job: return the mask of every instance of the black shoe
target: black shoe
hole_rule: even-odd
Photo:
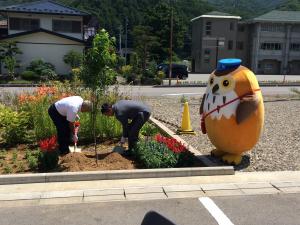
[[[122,155],[123,156],[133,156],[133,151],[131,150],[127,150],[123,152]]]

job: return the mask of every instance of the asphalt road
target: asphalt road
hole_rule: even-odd
[[[125,95],[140,96],[176,96],[181,95],[192,96],[203,95],[205,91],[206,87],[166,87],[162,88],[160,87],[156,88],[151,86],[119,86],[119,91]],[[300,86],[296,87],[261,87],[263,95],[287,95],[291,93],[291,88],[296,88],[300,89]],[[14,93],[31,92],[36,88],[28,87],[0,87],[0,93]]]
[[[205,198],[160,200],[119,202],[115,202],[84,204],[43,206],[25,207],[0,208],[0,225],[51,225],[55,224],[80,225],[141,225],[144,216],[148,211],[153,210],[163,215],[177,225],[214,225],[219,224],[252,225],[256,224],[273,225],[299,225],[300,217],[300,194],[278,194],[280,195],[236,196]]]
[[[300,81],[300,75],[285,75],[287,76],[281,75],[256,75],[258,81],[283,81],[284,79],[287,81]],[[189,74],[187,81],[198,81],[207,82],[209,75],[210,74]]]

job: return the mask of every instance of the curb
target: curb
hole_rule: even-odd
[[[262,87],[291,87],[300,86],[300,82],[290,83],[271,83],[259,82],[259,86]],[[187,87],[207,87],[207,84],[205,83],[201,84],[190,84],[174,85],[168,86],[170,85],[155,85],[152,87],[157,88],[165,88],[169,87],[170,88]]]
[[[0,84],[0,87],[40,87],[44,85],[41,84]],[[48,86],[50,85],[45,85]]]
[[[235,173],[233,167],[229,167],[205,167],[183,168],[154,169],[127,170],[109,171],[103,171],[81,172],[69,172],[30,174],[8,175],[0,175],[0,185],[15,184],[40,183],[61,182],[81,181],[104,180],[128,179],[149,178],[179,177],[192,176],[203,176],[226,175],[232,175]]]

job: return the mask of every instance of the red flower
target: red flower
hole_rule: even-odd
[[[57,137],[55,136],[51,136],[53,137],[42,140],[39,141],[39,146],[42,152],[52,152],[56,150],[57,148]]]
[[[80,126],[80,122],[79,121],[75,121],[74,124],[75,127],[79,127]]]
[[[176,140],[177,139],[165,137],[159,134],[155,136],[155,139],[157,142],[165,144],[169,149],[175,153],[179,153],[187,151],[186,147],[181,143]]]

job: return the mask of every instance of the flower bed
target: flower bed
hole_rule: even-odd
[[[172,138],[165,137],[159,134],[155,136],[155,140],[151,141],[140,141],[135,149],[134,153],[138,161],[146,168],[167,168],[182,167],[199,166],[193,154],[189,152],[185,146],[179,142]]]
[[[34,92],[30,94],[25,93],[18,96],[8,96],[0,105],[0,150],[0,172],[1,174],[34,172],[65,171],[81,171],[115,169],[154,168],[167,168],[187,166],[202,166],[196,163],[192,154],[188,152],[184,146],[170,138],[159,136],[154,136],[159,132],[156,127],[148,123],[145,124],[140,133],[140,137],[141,141],[131,157],[124,157],[113,151],[114,147],[118,145],[117,141],[107,143],[107,141],[115,140],[119,140],[122,132],[121,124],[114,118],[106,117],[98,113],[97,118],[96,131],[97,143],[102,143],[97,145],[98,162],[96,162],[95,151],[91,145],[93,142],[93,132],[91,124],[91,116],[87,113],[80,113],[79,146],[82,150],[82,153],[71,153],[64,156],[58,156],[56,138],[55,136],[56,132],[54,125],[48,114],[48,109],[51,104],[64,97],[72,95],[79,95],[86,99],[90,96],[89,90],[78,88],[70,83],[55,83],[50,86],[45,85],[40,87]],[[119,92],[110,92],[102,101],[114,102],[120,98]]]

